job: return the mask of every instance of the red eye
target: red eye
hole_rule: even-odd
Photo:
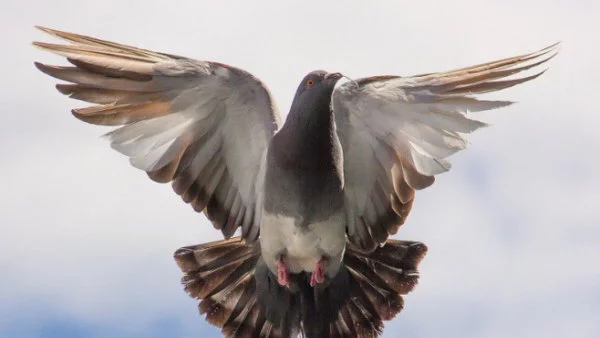
[[[307,80],[306,84],[309,88],[310,87],[314,85],[314,81],[310,79],[308,80]]]

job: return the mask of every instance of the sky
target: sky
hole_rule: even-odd
[[[153,183],[99,137],[109,129],[85,124],[72,117],[69,109],[83,105],[54,91],[55,81],[34,69],[33,61],[63,64],[62,59],[31,47],[32,40],[56,41],[33,28],[37,24],[203,60],[217,60],[252,72],[268,85],[283,115],[288,111],[295,89],[306,72],[317,69],[342,72],[351,77],[389,74],[406,75],[446,70],[532,51],[562,40],[562,53],[549,63],[549,71],[537,80],[485,97],[520,101],[517,105],[476,115],[492,125],[470,136],[470,148],[452,157],[453,170],[438,177],[434,186],[418,193],[412,213],[395,238],[426,242],[430,250],[421,265],[421,280],[414,292],[405,297],[405,310],[386,326],[383,337],[514,337],[600,337],[600,211],[600,178],[596,171],[600,163],[600,118],[594,100],[600,79],[598,1],[537,0],[401,1],[177,1],[22,1],[3,2],[0,18],[3,76],[0,93],[0,178],[0,337],[220,337],[219,333],[198,315],[195,301],[187,297],[179,282],[181,274],[171,256],[178,247],[219,239],[221,234],[175,195],[168,186]]]

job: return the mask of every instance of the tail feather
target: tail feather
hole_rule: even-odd
[[[267,313],[269,309],[258,301],[257,294],[256,271],[264,265],[260,259],[260,245],[247,245],[238,237],[231,239],[184,247],[176,251],[174,255],[176,261],[184,274],[182,281],[186,290],[192,297],[200,300],[199,308],[200,314],[205,315],[207,321],[220,328],[225,337],[246,338],[262,337],[271,338],[289,338],[296,337],[299,332],[299,316],[289,316],[286,311],[282,315],[282,321],[276,322],[269,321]],[[283,290],[287,294],[277,298],[284,300],[291,298],[291,292]],[[291,301],[285,306],[294,307],[295,302]]]
[[[427,247],[423,244],[419,242],[398,241],[391,239],[387,241],[385,246],[379,248],[373,252],[364,254],[361,251],[349,249],[350,255],[347,256],[352,263],[356,265],[356,269],[363,271],[368,274],[374,272],[377,276],[369,280],[376,282],[381,287],[385,284],[398,294],[403,295],[409,293],[416,286],[419,276],[417,268],[427,251]]]
[[[363,306],[371,313],[377,313],[382,320],[391,320],[403,307],[403,300],[400,295],[392,290],[385,281],[381,278],[363,262],[357,261],[348,263],[354,265],[357,270],[352,269],[352,274],[357,283],[352,286],[357,287],[354,291],[358,296]]]
[[[346,251],[342,268],[336,277],[314,288],[309,286],[308,274],[292,275],[292,284],[289,289],[279,286],[276,277],[268,269],[260,257],[260,245],[247,245],[238,238],[180,248],[175,254],[175,259],[185,275],[182,280],[186,290],[192,297],[200,300],[199,309],[208,322],[220,328],[225,337],[237,337],[296,338],[301,332],[305,338],[377,338],[383,330],[383,322],[396,316],[404,308],[403,296],[414,288],[419,278],[417,267],[427,250],[423,243],[393,240],[388,240],[385,245],[370,253],[364,253],[349,246]]]
[[[186,291],[193,297],[200,300],[199,309],[200,313],[205,315],[208,322],[222,329],[223,334],[227,337],[259,337],[261,332],[267,333],[264,337],[281,337],[276,335],[270,335],[270,324],[263,320],[256,305],[256,289],[254,277],[254,270],[260,255],[260,248],[256,246],[246,245],[238,238],[185,247],[176,251],[174,255],[177,263],[185,275],[182,279]]]
[[[411,291],[416,286],[419,277],[417,269],[418,265],[426,253],[427,248],[424,244],[417,242],[400,241],[388,239],[384,247],[380,247],[368,254],[348,246],[344,259],[344,265],[348,272],[347,295],[341,306],[337,308],[329,307],[330,314],[320,314],[321,317],[332,319],[324,333],[314,334],[319,331],[320,322],[312,320],[311,316],[303,317],[302,324],[307,338],[315,338],[323,336],[336,337],[374,338],[379,336],[383,329],[383,321],[390,320],[396,316],[404,307],[404,301],[402,296]],[[319,299],[318,289],[315,289],[315,302],[329,303],[336,304],[330,299]],[[337,290],[344,288],[344,284],[336,284],[335,278],[327,289]],[[309,296],[302,299],[310,301]]]

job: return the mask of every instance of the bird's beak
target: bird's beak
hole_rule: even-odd
[[[344,76],[341,73],[337,72],[334,73],[329,73],[325,75],[325,80],[336,81],[343,77]]]

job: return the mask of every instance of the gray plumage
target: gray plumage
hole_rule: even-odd
[[[228,239],[179,249],[174,256],[184,273],[183,283],[189,294],[200,300],[200,311],[228,337],[294,337],[301,333],[308,337],[377,337],[383,328],[383,321],[392,319],[403,307],[402,296],[412,290],[418,279],[417,267],[427,250],[423,244],[389,239],[407,219],[417,190],[431,186],[435,176],[450,169],[447,157],[466,147],[465,135],[486,125],[467,117],[468,113],[504,107],[513,102],[481,100],[473,96],[499,90],[534,79],[543,72],[519,78],[509,77],[545,63],[557,53],[557,45],[527,54],[452,71],[404,77],[383,75],[337,84],[342,74],[313,71],[301,81],[284,125],[280,121],[279,114],[267,88],[251,74],[227,65],[155,52],[75,34],[40,28],[46,32],[70,42],[64,45],[35,42],[38,47],[66,57],[72,67],[52,66],[35,63],[42,72],[69,83],[56,86],[64,94],[96,105],[72,110],[74,116],[86,122],[118,127],[106,135],[112,147],[130,158],[131,165],[145,171],[154,182],[171,182],[175,192],[197,212],[204,212],[218,230]],[[229,239],[240,228],[242,236]]]
[[[284,125],[272,139],[267,150],[264,189],[263,220],[261,224],[262,257],[272,271],[277,271],[275,260],[282,255],[291,273],[311,272],[320,258],[324,257],[329,260],[328,274],[331,278],[337,273],[345,245],[345,223],[343,215],[343,176],[341,146],[334,129],[334,120],[330,105],[331,95],[335,85],[341,76],[336,74],[330,75],[323,71],[315,71],[306,76],[299,86],[292,106]]]

